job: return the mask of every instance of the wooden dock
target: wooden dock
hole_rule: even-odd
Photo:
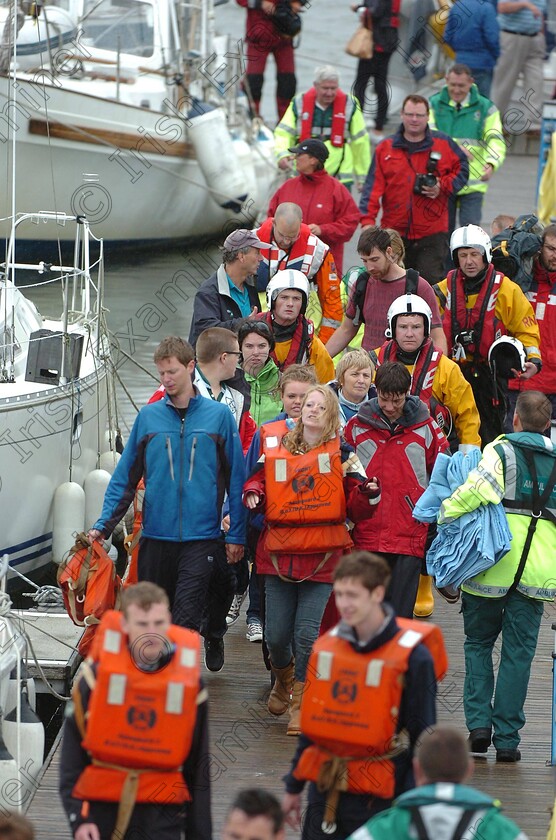
[[[265,708],[265,695],[269,687],[269,678],[262,661],[260,645],[248,643],[245,637],[245,612],[226,635],[226,665],[220,674],[204,673],[211,704],[211,777],[213,785],[212,806],[216,840],[229,803],[235,792],[244,786],[262,786],[282,796],[281,778],[288,767],[296,740],[285,736],[285,719],[270,718]],[[551,730],[553,624],[556,620],[556,607],[548,603],[543,621],[526,705],[527,723],[522,733],[522,761],[514,765],[495,764],[493,747],[486,758],[476,760],[474,785],[501,800],[506,814],[515,820],[531,840],[545,840],[554,796],[554,768],[549,767]],[[435,618],[444,631],[450,658],[449,673],[439,688],[438,701],[438,717],[440,721],[453,723],[465,731],[462,704],[462,693],[464,672],[462,619],[457,606],[450,607],[437,596]],[[71,838],[57,792],[59,750],[56,744],[27,814],[39,829],[40,840],[65,840]],[[287,836],[293,839],[296,835],[291,831]]]

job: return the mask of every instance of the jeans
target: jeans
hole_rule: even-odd
[[[502,598],[486,598],[463,592],[462,605],[465,637],[464,650],[465,661],[464,706],[466,724],[470,731],[476,728],[493,729],[493,743],[497,749],[515,749],[520,741],[519,732],[526,722],[523,709],[527,693],[531,665],[536,649],[539,630],[544,608],[543,601],[531,599],[516,591]],[[494,645],[501,633],[502,639],[497,677],[495,682],[493,660]]]
[[[494,71],[494,68],[490,69],[472,69],[473,79],[478,89],[479,93],[487,98],[490,98],[490,93]]]
[[[397,616],[412,619],[415,602],[417,595],[423,560],[417,556],[380,553],[389,565],[391,572],[391,579],[384,599],[391,604]]]
[[[295,653],[295,681],[305,682],[306,670],[312,647],[318,636],[323,614],[332,589],[329,583],[306,581],[297,584],[283,581],[276,575],[265,575],[265,637],[273,667],[284,668],[289,664]]]
[[[357,794],[349,792],[341,792],[335,814],[336,830],[332,833],[322,831],[326,794],[318,791],[315,784],[311,783],[309,787],[307,806],[303,817],[302,840],[344,840],[350,836],[362,826],[374,815],[390,807],[392,801],[367,794]]]
[[[449,230],[450,234],[457,228],[471,224],[480,225],[482,216],[482,206],[485,193],[480,192],[474,192],[462,195],[450,196],[448,204],[449,216]],[[459,210],[459,221],[455,220]]]

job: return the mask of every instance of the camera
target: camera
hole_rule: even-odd
[[[413,192],[417,194],[423,194],[423,188],[433,187],[436,185],[438,176],[438,164],[442,156],[440,152],[431,152],[428,159],[426,168],[427,172],[416,174]]]
[[[474,344],[476,340],[474,330],[466,330],[462,331],[455,336],[455,342],[460,344],[465,347]]]

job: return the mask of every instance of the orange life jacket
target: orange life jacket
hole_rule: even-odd
[[[272,553],[309,553],[328,552],[345,546],[348,542],[348,534],[345,523],[346,517],[346,507],[339,436],[303,454],[292,455],[282,444],[285,423],[278,421],[264,426],[265,432],[261,441],[265,458],[265,490],[268,501],[266,506],[265,519],[268,530],[265,543],[266,549]],[[275,435],[271,427],[277,427]]]
[[[436,625],[405,619],[395,618],[401,630],[383,646],[367,653],[356,652],[346,640],[338,638],[333,629],[315,642],[309,662],[301,712],[301,731],[315,743],[303,751],[294,773],[295,778],[316,781],[322,789],[365,793],[388,799],[393,798],[395,779],[392,759],[400,749],[398,741],[398,718],[409,657],[418,643],[423,642],[433,655],[436,679],[441,679],[447,671],[447,658],[441,631]]]
[[[73,623],[87,628],[79,644],[78,649],[82,656],[86,656],[101,618],[107,610],[118,609],[121,589],[121,580],[116,572],[114,563],[98,540],[90,544],[85,533],[77,535],[75,544],[57,569],[57,581],[61,589],[66,610]]]
[[[190,751],[197,712],[197,699],[200,689],[200,637],[196,632],[172,625],[166,635],[175,646],[175,652],[167,666],[157,672],[144,672],[138,668],[131,657],[121,625],[122,615],[112,610],[104,616],[94,649],[98,664],[87,715],[77,713],[81,704],[79,688],[75,688],[73,694],[76,710],[76,722],[84,735],[82,744],[93,760],[81,774],[73,790],[73,796],[79,799],[118,802],[132,794],[132,802],[154,802],[180,804],[191,799],[181,771],[182,766]]]
[[[144,479],[141,479],[137,486],[134,501],[134,515],[132,532],[124,539],[124,545],[129,558],[126,572],[123,579],[123,586],[126,588],[138,582],[138,564],[139,544],[142,532],[142,512],[145,489]]]

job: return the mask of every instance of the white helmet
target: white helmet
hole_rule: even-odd
[[[272,311],[274,302],[279,293],[287,289],[294,289],[301,292],[303,297],[301,313],[304,314],[307,307],[309,295],[309,282],[307,278],[301,271],[293,269],[285,269],[277,272],[267,285],[266,292],[268,310]]]
[[[524,347],[521,341],[512,336],[504,335],[494,341],[489,350],[488,355],[488,362],[492,372],[503,378],[510,379],[514,377],[512,370],[525,371],[526,356]]]
[[[458,228],[452,233],[450,241],[450,250],[452,257],[455,263],[455,252],[460,248],[474,248],[483,253],[487,262],[491,263],[491,240],[487,233],[478,225],[471,224]]]
[[[401,315],[407,315],[418,314],[424,316],[425,336],[430,334],[432,318],[432,312],[427,302],[422,298],[414,294],[405,294],[395,299],[390,306],[387,314],[388,326],[385,332],[385,337],[390,338],[395,337],[395,326],[397,317]]]

